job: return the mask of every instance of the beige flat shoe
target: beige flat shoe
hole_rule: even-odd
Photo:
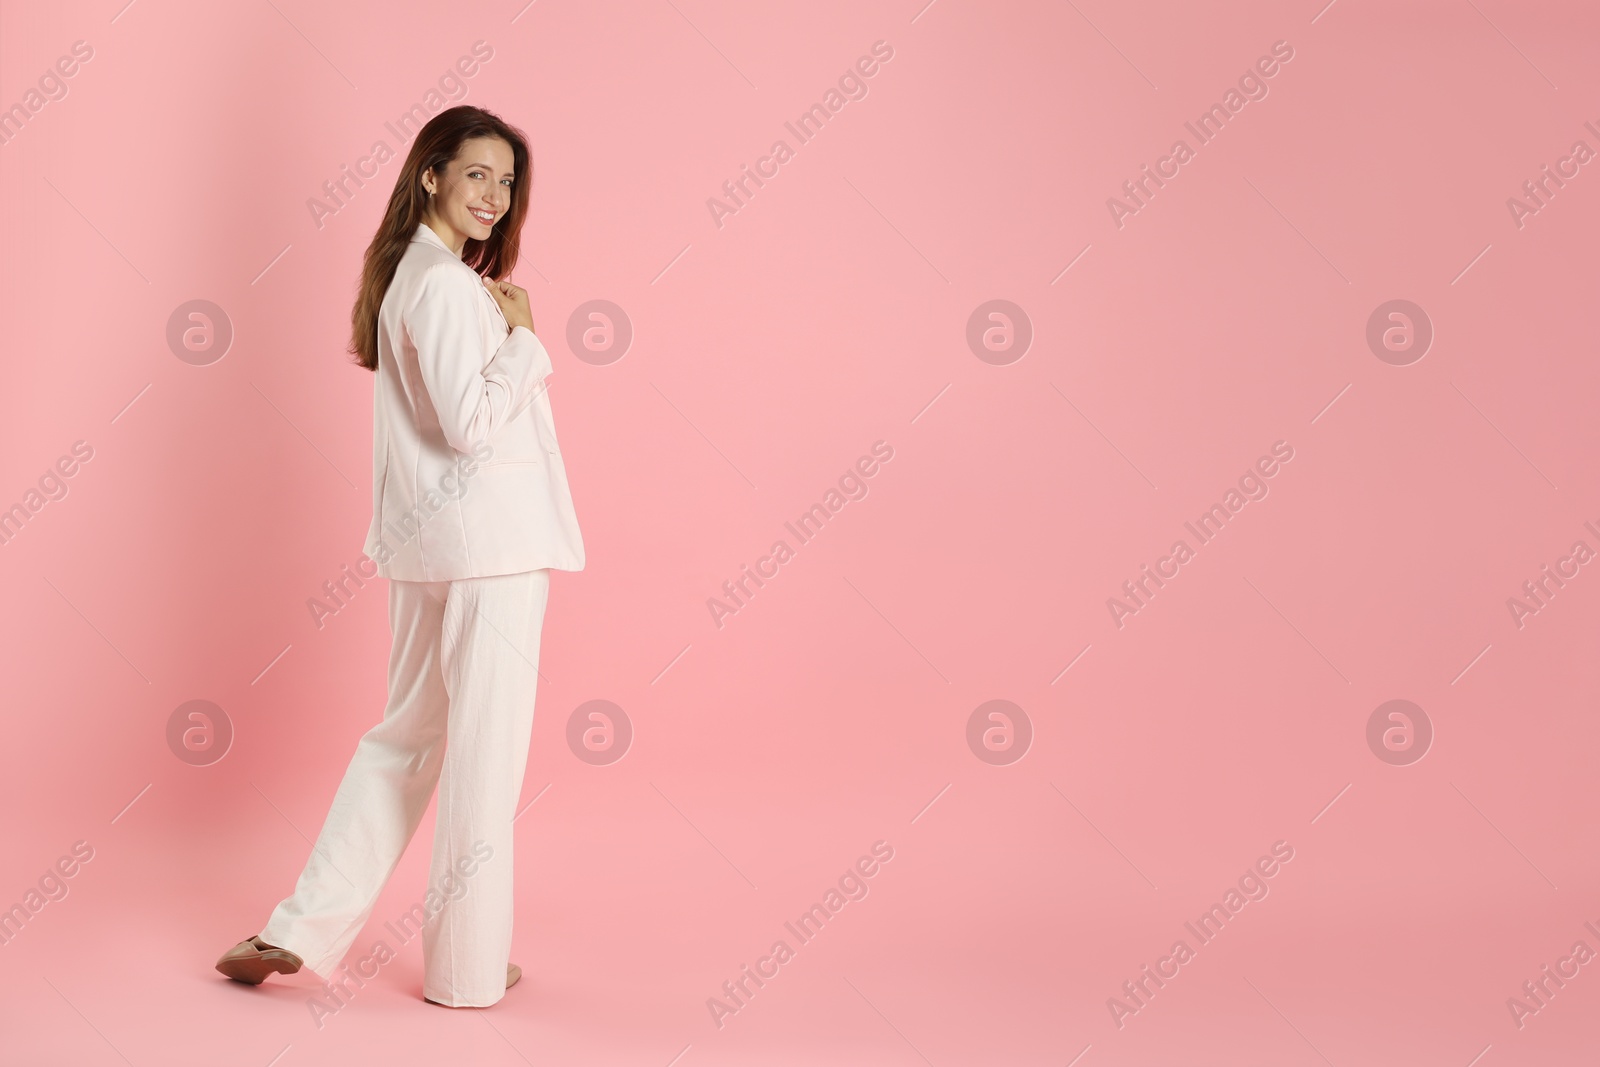
[[[253,985],[261,984],[272,973],[289,974],[297,972],[303,965],[302,958],[289,950],[269,945],[256,935],[240,943],[217,960],[216,969],[231,979]]]
[[[507,969],[507,975],[506,988],[508,989],[516,984],[522,976],[522,971],[519,965],[510,962]],[[441,1006],[446,1006],[425,996],[423,999],[429,1003],[435,1004]]]

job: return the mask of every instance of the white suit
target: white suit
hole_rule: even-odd
[[[374,512],[365,547],[384,577],[413,581],[435,581],[546,568],[573,571],[584,569],[584,548],[557,439],[546,384],[553,363],[536,334],[522,327],[509,328],[498,304],[477,275],[425,224],[420,224],[381,303],[378,327],[379,366],[374,396]]]
[[[362,736],[294,892],[277,906],[260,934],[262,941],[291,950],[335,989],[330,1006],[372,977],[372,967],[338,970],[412,836],[437,783],[439,796],[428,891],[411,893],[374,937],[394,953],[422,929],[425,996],[449,1006],[489,1006],[504,996],[512,928],[512,821],[522,786],[532,725],[541,630],[551,570],[582,570],[584,553],[545,387],[551,359],[532,330],[510,327],[477,275],[424,223],[408,245],[380,308],[374,427],[374,512],[366,550],[390,583],[391,651],[385,717]],[[375,946],[362,945],[361,959],[388,957]]]

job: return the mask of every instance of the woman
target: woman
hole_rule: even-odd
[[[526,291],[504,280],[515,264],[528,203],[529,151],[521,133],[481,107],[457,106],[435,116],[416,136],[367,256],[352,319],[354,362],[374,371],[374,514],[364,549],[390,583],[391,648],[384,719],[362,736],[294,893],[277,905],[262,931],[222,956],[216,969],[250,985],[306,967],[328,981],[367,919],[438,785],[439,792],[429,892],[398,924],[406,940],[422,929],[425,999],[448,1007],[482,1007],[497,1003],[522,972],[508,960],[512,927],[512,822],[526,767],[550,570],[582,570],[584,553],[545,386],[552,360],[535,334]],[[372,954],[381,964],[396,947],[377,943]]]

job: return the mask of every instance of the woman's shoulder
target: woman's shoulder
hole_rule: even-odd
[[[480,300],[476,291],[482,288],[481,278],[471,267],[447,250],[432,247],[419,242],[410,246],[399,264],[388,294],[398,297],[404,311],[409,311],[423,301],[441,301],[471,303]]]

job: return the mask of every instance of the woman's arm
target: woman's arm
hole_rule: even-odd
[[[476,444],[488,443],[526,406],[553,368],[549,354],[533,332],[522,326],[513,327],[487,366],[480,369],[482,338],[475,302],[483,299],[482,281],[451,263],[439,262],[428,268],[421,282],[418,300],[405,324],[417,350],[422,379],[432,401],[446,442],[458,452],[471,452]]]

